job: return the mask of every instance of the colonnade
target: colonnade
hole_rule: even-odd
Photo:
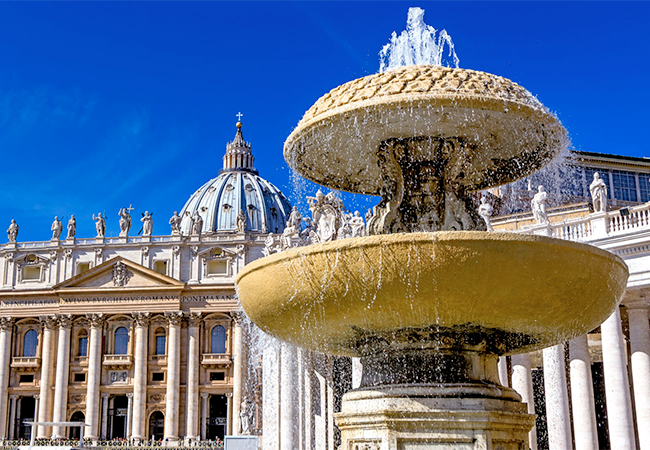
[[[205,423],[208,417],[207,404],[209,392],[200,392],[200,367],[201,349],[200,340],[201,314],[171,311],[164,314],[167,324],[166,375],[164,413],[164,439],[174,442],[182,439],[199,439],[206,436]],[[132,384],[124,386],[125,392],[118,393],[114,386],[102,390],[102,331],[106,317],[99,313],[87,314],[88,336],[85,405],[84,416],[87,425],[83,435],[90,439],[105,439],[108,435],[109,404],[111,395],[126,395],[128,399],[126,430],[127,437],[137,440],[147,440],[147,419],[149,411],[147,405],[147,374],[149,359],[148,341],[150,313],[133,313],[133,351]],[[37,399],[34,416],[40,422],[69,420],[69,384],[70,375],[72,316],[68,314],[41,316],[41,345],[40,386],[37,393],[30,395]],[[13,437],[17,394],[9,397],[14,320],[3,315],[0,319],[0,440]],[[228,434],[239,434],[239,401],[241,403],[244,371],[241,320],[241,313],[233,311],[233,358],[235,395],[228,395]],[[188,350],[185,411],[181,411],[181,331],[184,320],[187,324]],[[65,428],[38,426],[37,439],[65,438]],[[185,435],[181,437],[181,419],[185,420]],[[199,406],[199,396],[203,399],[202,411]]]

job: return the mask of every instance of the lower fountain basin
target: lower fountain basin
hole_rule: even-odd
[[[548,347],[588,332],[604,321],[616,308],[624,292],[629,271],[620,257],[592,246],[539,236],[471,231],[444,231],[440,232],[381,235],[342,240],[292,249],[260,259],[246,266],[237,277],[239,299],[248,316],[263,330],[285,341],[317,351],[350,356],[364,356],[386,345],[392,348],[434,348],[464,339],[460,347],[481,346],[483,352],[494,354],[517,353]]]

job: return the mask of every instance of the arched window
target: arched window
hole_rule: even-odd
[[[37,346],[37,332],[33,329],[26,332],[24,336],[23,357],[32,357],[36,356]]]
[[[162,440],[164,436],[164,417],[163,413],[159,411],[155,411],[150,415],[149,424],[149,431],[148,435],[152,436],[154,440]]]
[[[79,332],[78,339],[78,356],[82,357],[86,357],[87,355],[88,341],[88,336],[87,331],[83,330]]]
[[[213,328],[211,334],[211,354],[221,354],[226,353],[226,332],[223,326],[218,325]]]
[[[155,355],[166,355],[166,339],[165,330],[162,328],[158,328],[155,333]]]
[[[70,421],[75,422],[85,422],[85,416],[83,412],[79,411],[78,411],[71,415]],[[69,438],[72,439],[80,439],[80,427],[69,427]]]
[[[125,327],[120,327],[115,330],[114,337],[114,354],[119,355],[123,355],[127,354],[129,336],[128,331]]]

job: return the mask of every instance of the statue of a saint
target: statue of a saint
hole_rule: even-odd
[[[328,242],[336,239],[339,228],[341,228],[343,220],[343,208],[342,201],[332,191],[325,196],[320,189],[318,190],[315,197],[307,197],[309,204],[309,208],[312,213],[312,222],[318,237],[319,242]]]
[[[294,205],[290,214],[287,222],[287,226],[294,227],[296,231],[300,233],[302,229],[302,216],[297,207],[295,206]]]
[[[539,184],[538,188],[538,192],[534,196],[531,202],[532,211],[534,219],[538,224],[542,224],[547,225],[550,223],[546,210],[547,203],[548,201],[548,197],[543,186]]]
[[[74,215],[71,215],[71,216],[67,224],[67,239],[75,237],[76,233],[76,226],[77,228],[76,220]]]
[[[241,208],[236,219],[236,224],[237,232],[241,233],[245,232],[246,224],[246,216]]]
[[[246,399],[244,399],[241,404],[240,411],[240,435],[250,435],[251,432],[250,427],[250,412],[251,406],[250,402]]]
[[[174,215],[170,218],[169,223],[171,226],[172,235],[177,235],[181,234],[181,228],[180,230],[182,218],[179,216],[177,211],[174,211]]]
[[[62,232],[62,224],[60,220],[59,221],[58,216],[55,216],[54,220],[51,226],[52,235],[51,240],[59,240],[60,236]]]
[[[97,237],[101,238],[105,237],[106,227],[106,222],[104,217],[103,217],[101,212],[99,212],[97,218],[93,213],[92,217],[96,224]]]
[[[481,203],[478,209],[478,213],[485,222],[488,231],[494,231],[493,225],[492,227],[491,223],[491,217],[493,213],[493,209],[492,205],[488,202],[486,197],[482,195],[481,199]]]
[[[350,218],[350,224],[352,232],[352,237],[362,237],[366,235],[366,227],[363,219],[360,215],[359,211],[355,211],[354,216]]]
[[[192,217],[191,234],[194,235],[200,235],[203,229],[203,220],[198,211],[197,209]]]
[[[151,236],[152,232],[152,215],[147,211],[146,210],[141,219],[140,219],[143,224],[142,229],[142,235],[145,236]]]
[[[593,207],[595,212],[605,212],[607,207],[607,187],[603,179],[601,179],[599,173],[595,172],[593,175],[593,180],[589,187],[592,199]]]
[[[127,237],[130,229],[132,225],[132,221],[130,213],[130,208],[123,208],[117,213],[120,217],[119,222],[120,230],[119,237]]]
[[[12,219],[9,228],[7,229],[8,237],[10,243],[15,243],[18,235],[19,227],[14,219]]]

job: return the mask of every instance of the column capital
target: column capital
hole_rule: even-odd
[[[91,327],[92,328],[98,328],[102,326],[104,321],[104,317],[103,313],[86,313],[86,317],[88,320]]]
[[[183,312],[181,311],[165,311],[164,314],[168,321],[169,325],[173,325],[178,326],[180,325],[183,317]]]
[[[202,393],[200,394],[203,399],[207,399],[208,398],[210,394],[208,393]]]
[[[648,310],[650,306],[650,290],[646,291],[645,289],[632,289],[627,291],[622,303],[627,309],[642,309]]]
[[[187,317],[188,325],[191,327],[199,327],[202,322],[202,316],[200,312],[190,312],[188,316]]]
[[[33,398],[36,400],[39,400],[40,399],[40,395],[38,394],[34,395],[33,394]]]
[[[110,394],[108,393],[102,393],[101,396],[102,394],[102,398],[103,400],[107,400],[110,396]]]
[[[230,311],[230,314],[233,320],[236,325],[241,326],[246,316],[244,312],[240,310],[233,310],[235,311]]]
[[[127,398],[132,399],[133,397],[133,393],[128,393],[126,394]]]
[[[72,314],[58,314],[60,315],[56,315],[56,319],[57,323],[60,328],[65,328],[70,329],[72,326]]]
[[[16,394],[13,394],[9,395],[9,397],[12,402],[16,400],[16,399],[21,396]]]
[[[6,331],[11,330],[14,322],[14,319],[10,316],[0,316],[0,331]]]
[[[150,313],[148,312],[133,312],[132,315],[135,325],[141,327],[147,326],[149,322],[150,318]]]
[[[224,395],[228,398],[232,398],[233,397],[233,393],[231,392],[229,392]]]

